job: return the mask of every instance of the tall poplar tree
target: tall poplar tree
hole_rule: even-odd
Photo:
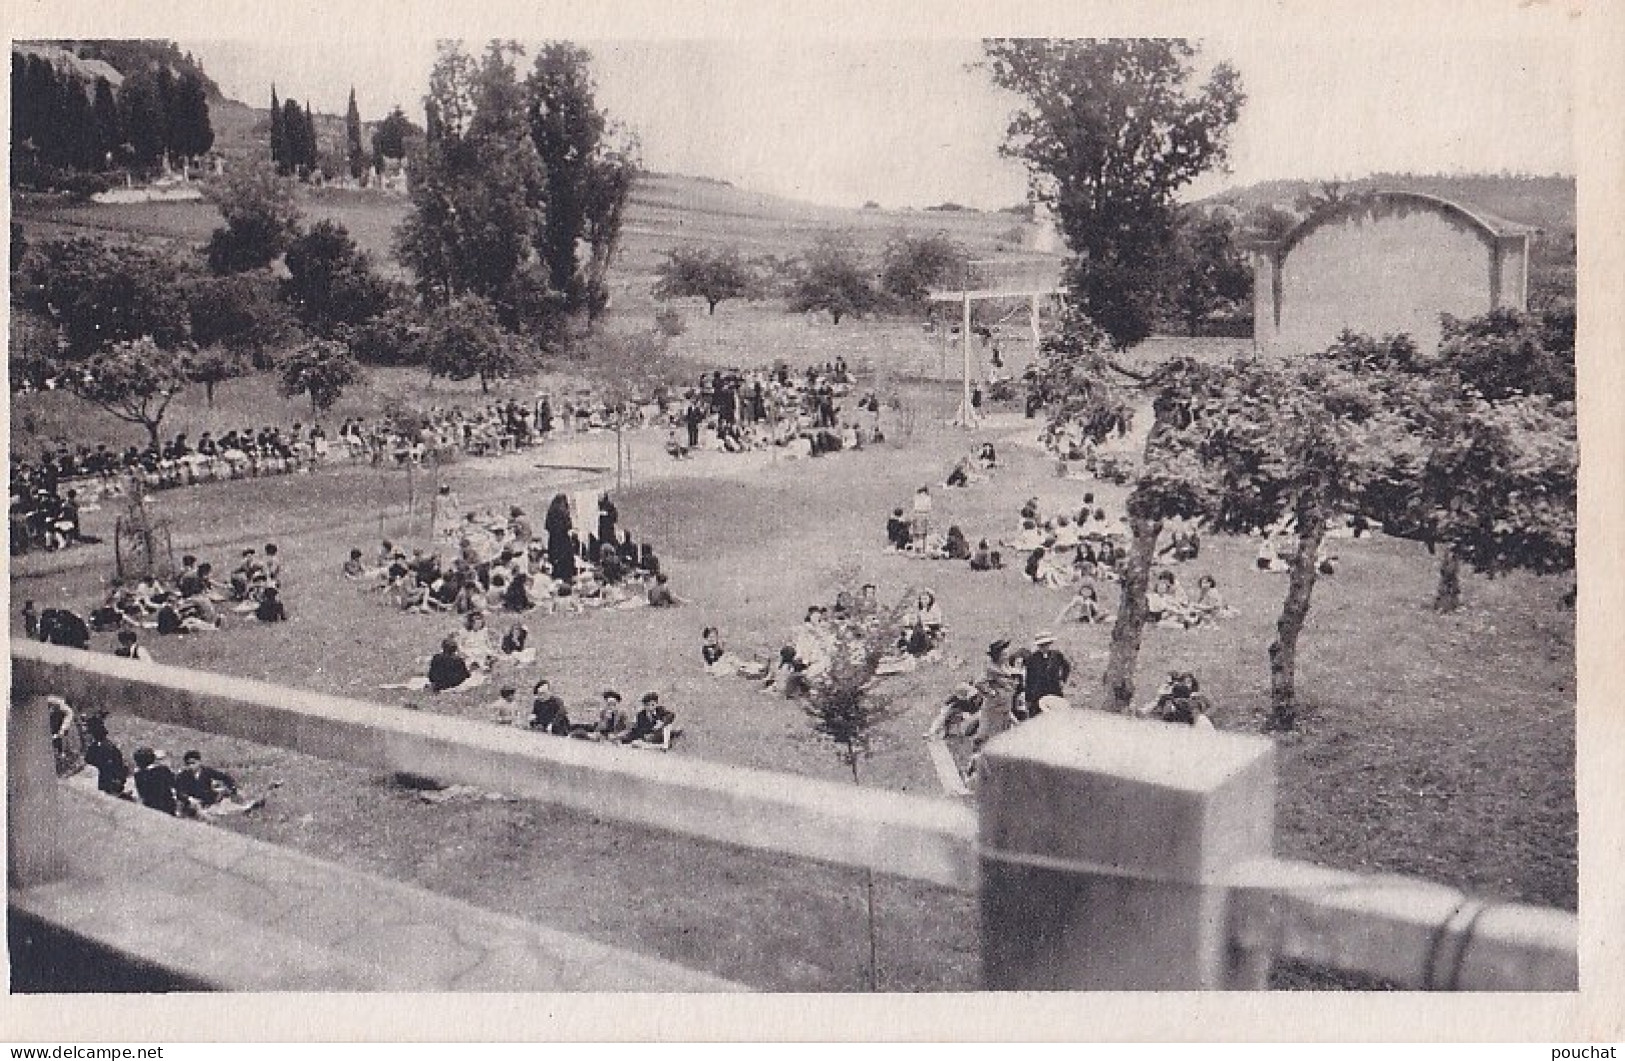
[[[270,143],[271,160],[278,174],[285,176],[291,171],[289,166],[284,112],[273,83],[271,91],[271,120]]]
[[[346,133],[348,164],[351,178],[359,180],[366,166],[366,156],[363,145],[361,122],[353,85],[350,91],[346,114]]]

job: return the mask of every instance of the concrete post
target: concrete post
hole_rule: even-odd
[[[1241,863],[1270,855],[1273,835],[1274,766],[1272,744],[1267,740],[1083,710],[1052,710],[988,743],[982,762],[979,797],[983,979],[989,990],[1177,990],[1263,987],[1264,964],[1228,944],[1226,874]]]
[[[8,884],[13,888],[26,888],[58,879],[67,873],[66,853],[61,848],[61,820],[63,811],[50,735],[48,708],[44,697],[14,688],[8,712],[6,777],[7,811]]]

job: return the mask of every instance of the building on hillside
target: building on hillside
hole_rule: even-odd
[[[1378,191],[1346,197],[1317,211],[1276,242],[1254,244],[1255,347],[1263,354],[1305,353],[1326,348],[1346,329],[1375,336],[1408,333],[1425,352],[1438,349],[1441,314],[1470,318],[1498,308],[1526,308],[1530,240],[1535,230],[1439,198],[1405,191]]]

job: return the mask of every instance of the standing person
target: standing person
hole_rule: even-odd
[[[552,577],[567,585],[574,579],[576,572],[576,545],[571,536],[573,528],[568,499],[564,493],[558,493],[548,507],[544,522],[544,529],[547,535],[547,551]]]
[[[1025,718],[1030,718],[1042,713],[1040,702],[1046,696],[1064,697],[1064,687],[1071,673],[1071,662],[1054,647],[1055,637],[1050,631],[1041,631],[1034,637],[1034,649],[1027,657],[1024,668],[1023,692],[1025,704]]]
[[[921,486],[915,493],[912,504],[911,541],[915,548],[921,550],[925,548],[929,532],[930,516],[933,509],[933,503],[928,486]]]
[[[85,764],[97,770],[97,787],[102,793],[128,799],[127,787],[131,771],[122,752],[111,739],[103,715],[92,715],[86,719],[85,728],[87,741],[84,753]]]

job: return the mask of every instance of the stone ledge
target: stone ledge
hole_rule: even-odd
[[[748,988],[682,966],[583,939],[202,824],[164,817],[140,806],[63,785],[63,843],[69,858],[68,876],[56,882],[10,892],[11,909],[132,961],[175,971],[187,980],[230,991],[733,992]]]

